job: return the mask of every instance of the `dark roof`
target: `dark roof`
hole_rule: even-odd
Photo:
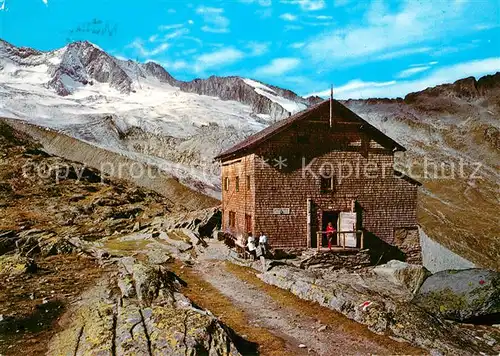
[[[279,121],[254,134],[215,157],[215,160],[223,160],[234,156],[245,151],[252,149],[273,136],[289,127],[295,122],[307,119],[318,110],[329,106],[330,99],[322,102],[310,107],[287,118]],[[373,126],[349,109],[336,100],[332,100],[332,110],[337,117],[339,116],[345,119],[353,119],[361,122],[366,129],[374,134],[381,136],[393,146],[397,150],[402,151],[406,151],[406,149],[398,143]]]

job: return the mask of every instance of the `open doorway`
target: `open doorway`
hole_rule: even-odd
[[[331,222],[334,228],[338,231],[338,225],[337,227],[339,212],[337,211],[323,211],[322,214],[321,231],[326,231],[327,226],[329,222]],[[320,246],[327,246],[328,244],[326,234],[322,234],[322,245]],[[333,242],[334,244],[338,244],[338,243],[334,237]]]

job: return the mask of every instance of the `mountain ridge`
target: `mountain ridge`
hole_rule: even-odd
[[[58,95],[65,96],[72,94],[76,85],[93,85],[95,81],[108,84],[120,92],[126,94],[140,90],[140,77],[145,78],[147,73],[162,82],[177,87],[181,90],[187,92],[217,97],[223,100],[235,100],[250,106],[256,112],[269,115],[274,119],[279,119],[305,108],[311,102],[291,91],[274,86],[268,86],[254,80],[250,81],[262,84],[279,96],[297,103],[297,109],[289,110],[267,96],[258,94],[255,89],[242,78],[235,76],[222,77],[216,76],[211,76],[205,79],[196,78],[190,81],[181,81],[176,79],[162,66],[154,61],[150,61],[144,64],[129,60],[121,60],[111,56],[93,43],[86,41],[73,42],[59,49],[51,51],[39,51],[24,47],[17,47],[5,41],[0,39],[0,43],[13,61],[22,58],[18,63],[26,65],[29,58],[33,59],[32,64],[38,65],[49,61],[49,72],[52,78],[46,85],[55,90]]]

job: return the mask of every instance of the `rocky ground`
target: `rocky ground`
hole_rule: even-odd
[[[46,353],[46,341],[55,334],[56,326],[56,321],[79,296],[82,291],[92,286],[103,274],[106,270],[102,268],[91,258],[70,254],[36,258],[36,269],[26,270],[26,259],[21,258],[17,255],[9,256],[4,255],[0,257],[0,354],[18,355],[21,349],[26,355],[37,355]]]
[[[87,241],[93,241],[115,234],[122,234],[150,223],[155,216],[160,216],[170,212],[172,204],[160,195],[119,180],[106,178],[98,171],[58,157],[47,155],[39,146],[26,136],[1,123],[0,132],[0,253],[5,253],[18,247],[27,255],[39,252],[48,253],[64,246],[54,246],[54,242],[75,235]]]

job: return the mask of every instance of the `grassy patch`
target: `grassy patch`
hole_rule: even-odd
[[[173,230],[168,232],[168,237],[173,240],[181,241],[191,244],[191,239],[183,232],[179,230]]]
[[[137,252],[141,251],[146,249],[148,245],[152,242],[147,240],[141,239],[137,240],[121,241],[117,238],[108,240],[103,243],[105,249],[108,250],[126,255],[130,255],[130,253]]]
[[[249,325],[248,321],[244,313],[239,309],[226,297],[222,294],[209,283],[202,279],[196,272],[189,268],[185,268],[181,269],[182,263],[176,262],[170,265],[173,271],[188,284],[182,291],[188,298],[201,307],[209,310],[221,320],[225,324],[232,328],[238,335],[245,335],[248,340],[259,345],[259,355],[288,356],[292,353],[286,349],[286,345],[284,340],[270,333],[267,329],[256,327]]]
[[[325,325],[334,325],[335,329],[347,333],[358,336],[364,339],[369,339],[386,348],[393,354],[418,355],[426,354],[423,350],[417,348],[405,343],[400,343],[385,336],[374,334],[367,327],[349,319],[340,313],[319,305],[319,304],[301,299],[289,292],[280,288],[268,284],[259,279],[256,275],[254,270],[249,268],[226,262],[225,266],[227,270],[240,279],[245,281],[260,289],[270,296],[281,305],[292,308],[302,314],[316,319]]]
[[[45,355],[47,343],[53,335],[59,331],[57,320],[68,304],[75,300],[81,292],[93,284],[105,273],[111,270],[111,268],[102,268],[91,259],[74,255],[58,255],[46,257],[39,257],[36,261],[38,268],[37,273],[21,273],[14,276],[0,273],[0,313],[4,318],[4,322],[0,324],[0,355]]]

